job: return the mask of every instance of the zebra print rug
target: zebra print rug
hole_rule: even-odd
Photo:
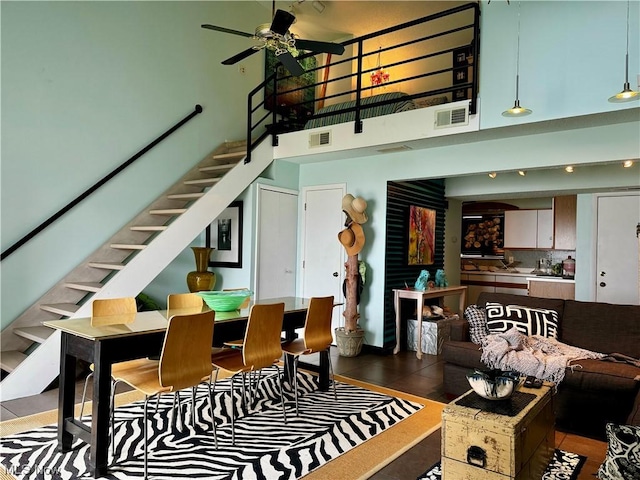
[[[182,414],[172,427],[169,414],[173,401],[172,395],[161,396],[158,411],[154,413],[155,401],[150,402],[149,439],[149,477],[155,479],[199,478],[204,479],[298,479],[422,409],[422,405],[341,382],[336,383],[338,400],[334,400],[333,391],[318,392],[314,376],[299,372],[299,415],[295,416],[293,389],[285,383],[285,395],[287,422],[283,422],[275,370],[261,381],[254,405],[249,412],[242,411],[239,391],[234,395],[233,406],[238,416],[235,422],[235,447],[231,445],[231,408],[230,383],[228,379],[218,381],[214,398],[214,415],[217,427],[218,449],[215,449],[206,386],[199,387],[195,410],[195,423],[191,416],[191,390],[183,391]],[[81,441],[76,442],[72,451],[64,454],[57,452],[57,425],[51,425],[3,438],[0,445],[0,460],[6,471],[19,479],[67,479],[92,478],[87,468],[89,453],[88,445]],[[143,476],[143,460],[142,401],[116,408],[115,425],[115,454],[110,463],[108,479],[129,479]],[[89,415],[82,419],[90,425]]]

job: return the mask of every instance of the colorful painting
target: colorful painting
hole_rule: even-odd
[[[435,250],[435,238],[436,210],[411,205],[409,213],[409,227],[408,250],[408,265],[429,265],[434,264]]]

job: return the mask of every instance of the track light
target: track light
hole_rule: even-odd
[[[526,175],[526,171],[522,170],[519,170],[518,173],[519,175],[524,177]]]
[[[634,162],[632,160],[628,160],[623,162],[623,166],[624,168],[628,168],[632,167]]]
[[[496,172],[492,172],[488,174],[489,177],[493,179],[495,179],[497,175],[497,173]]]
[[[519,97],[519,68],[520,46],[520,2],[518,2],[518,16],[517,39],[516,75],[515,94],[515,99],[514,106],[511,108],[502,112],[502,115],[506,117],[520,117],[528,115],[532,113],[532,110],[525,108],[520,106]]]
[[[619,93],[610,97],[608,101],[612,103],[620,103],[638,100],[640,97],[638,91],[631,90],[628,76],[629,64],[629,14],[630,4],[629,0],[627,2],[627,11],[626,34],[626,45],[625,68],[625,82],[623,86],[623,90]]]
[[[569,173],[573,173],[574,171],[574,167],[572,166],[566,166],[565,169],[566,172]]]

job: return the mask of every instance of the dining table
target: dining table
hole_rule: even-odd
[[[194,313],[194,309],[139,311],[128,321],[121,323],[105,321],[95,322],[89,317],[44,321],[44,325],[61,331],[58,424],[57,440],[59,452],[69,452],[76,437],[90,444],[90,467],[95,478],[104,476],[108,469],[111,380],[111,368],[114,363],[140,358],[157,357],[161,351],[169,318],[175,315]],[[303,328],[310,299],[297,297],[281,297],[253,301],[247,308],[230,312],[216,312],[212,347],[221,347],[224,343],[244,337],[250,309],[253,304],[268,304],[284,302],[285,306],[282,329],[285,342],[296,338],[296,329]],[[90,427],[74,416],[76,366],[79,359],[93,364],[93,397]],[[320,353],[319,365],[304,364],[303,366],[318,373],[319,389],[326,391],[329,387],[329,351]],[[197,311],[208,310],[206,306]]]

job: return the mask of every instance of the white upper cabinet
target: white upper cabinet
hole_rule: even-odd
[[[543,210],[517,210],[505,211],[505,221],[504,242],[505,248],[553,248],[553,212],[550,208]]]

